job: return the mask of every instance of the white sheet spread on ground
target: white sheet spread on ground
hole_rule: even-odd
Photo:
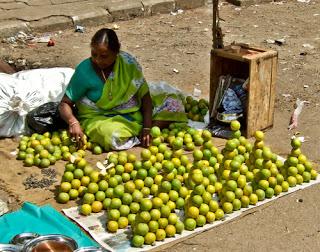
[[[71,219],[75,221],[89,233],[103,247],[111,251],[117,252],[146,251],[154,248],[183,238],[194,234],[203,232],[216,226],[220,225],[240,216],[249,210],[294,192],[314,185],[320,183],[320,176],[318,176],[317,180],[313,180],[309,183],[304,183],[291,188],[290,187],[288,192],[282,193],[276,197],[258,202],[255,206],[250,206],[247,208],[242,208],[238,211],[234,212],[231,214],[226,214],[223,220],[215,221],[211,224],[207,224],[203,227],[199,227],[192,231],[184,230],[180,235],[176,233],[175,237],[165,239],[164,241],[156,242],[154,246],[148,245],[144,245],[143,248],[133,248],[130,244],[130,240],[132,235],[131,228],[129,227],[125,229],[119,229],[117,233],[113,234],[106,232],[107,215],[105,211],[87,216],[79,215],[79,207],[74,207],[67,209],[63,209],[63,212]],[[183,216],[183,210],[176,212],[179,216]]]

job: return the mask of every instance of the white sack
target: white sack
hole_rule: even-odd
[[[74,70],[70,68],[51,68],[49,69],[39,69],[22,71],[14,74],[10,74],[0,73],[0,137],[9,137],[27,133],[27,128],[25,122],[25,118],[28,112],[47,102],[58,102],[62,97],[69,82]]]

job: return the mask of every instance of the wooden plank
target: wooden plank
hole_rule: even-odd
[[[261,59],[259,60],[265,59],[272,58],[276,56],[277,56],[277,51],[269,50],[271,51],[267,51],[256,54],[252,54],[244,55],[243,57],[248,60],[256,60]]]
[[[269,108],[270,108],[269,113],[268,125],[271,127],[273,126],[274,120],[274,110],[276,94],[276,87],[277,69],[278,60],[277,56],[272,59],[271,82],[270,85],[270,91]]]
[[[270,101],[271,90],[270,87],[271,83],[272,67],[272,58],[267,58],[269,59],[264,59],[260,61],[259,82],[260,80],[261,89],[261,93],[262,95],[261,100],[263,107],[262,105],[261,118],[260,122],[258,125],[260,129],[264,129],[268,127],[269,127],[269,121]]]
[[[277,55],[277,51],[271,50],[267,50],[255,47],[250,47],[243,44],[234,44],[241,46],[241,49],[239,53],[236,53],[231,50],[231,45],[227,46],[223,49],[219,49],[215,50],[215,52],[218,56],[232,59],[242,61],[246,61],[264,58],[268,58],[273,57]]]
[[[257,114],[256,113],[259,109],[258,107],[257,109],[255,102],[257,98],[259,95],[257,85],[255,85],[257,82],[257,70],[258,72],[256,61],[251,61],[250,65],[249,76],[250,76],[249,80],[248,99],[247,118],[247,122],[246,137],[248,138],[252,136],[254,134],[256,122],[256,118]]]
[[[255,51],[259,52],[263,52],[267,51],[266,49],[254,46],[254,47],[244,43],[237,43],[234,45],[238,45],[241,46],[241,47],[246,49]]]
[[[250,66],[250,71],[249,94],[248,114],[247,121],[247,136],[249,137],[253,135],[256,130],[262,130],[267,128],[271,126],[269,121],[270,105],[271,88],[270,88],[272,76],[272,69],[273,57],[268,59],[256,60],[252,60]]]
[[[219,0],[214,0],[212,3],[213,12],[212,27],[212,37],[213,41],[212,45],[212,49],[218,48],[217,33],[217,16],[218,6]]]
[[[213,103],[216,91],[218,85],[219,77],[221,74],[222,63],[220,58],[215,55],[214,50],[213,49],[211,52],[211,56],[210,75],[210,85],[209,104],[209,108],[210,114],[211,116]]]
[[[226,58],[234,60],[243,62],[247,62],[248,60],[241,55],[237,54],[227,51],[226,51],[223,49],[217,49],[216,51],[215,49],[215,54],[220,57]]]

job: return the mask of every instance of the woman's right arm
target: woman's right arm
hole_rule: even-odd
[[[84,135],[79,122],[75,116],[74,116],[72,108],[73,108],[74,104],[65,94],[59,105],[59,112],[61,117],[69,126],[69,132],[72,137],[75,138],[76,141],[80,141]]]

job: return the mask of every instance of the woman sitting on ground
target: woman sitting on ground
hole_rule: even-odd
[[[59,106],[60,115],[69,124],[69,131],[72,137],[79,141],[82,139],[84,133],[89,137],[90,141],[100,144],[105,150],[130,148],[139,142],[137,136],[141,135],[141,141],[144,147],[150,145],[150,128],[154,125],[165,126],[172,121],[187,121],[180,105],[175,106],[176,102],[160,101],[156,101],[163,106],[157,109],[157,114],[153,114],[153,107],[148,85],[143,75],[141,67],[133,56],[120,50],[120,44],[116,33],[110,29],[101,29],[92,37],[91,44],[91,57],[83,61],[77,66]],[[76,106],[77,114],[73,113]]]

